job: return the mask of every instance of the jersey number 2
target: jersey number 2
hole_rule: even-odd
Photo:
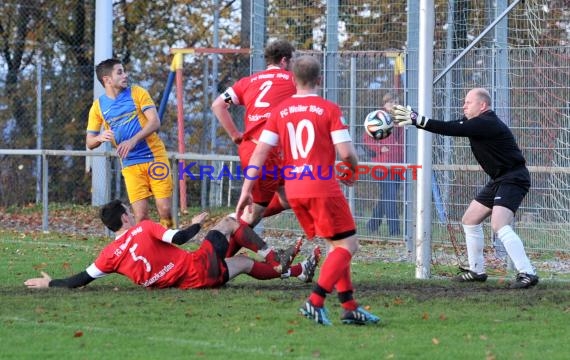
[[[272,81],[265,81],[260,87],[260,92],[256,99],[255,103],[255,107],[262,108],[266,108],[270,106],[270,103],[262,100],[270,89],[272,85]]]

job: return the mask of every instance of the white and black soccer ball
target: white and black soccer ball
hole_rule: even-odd
[[[376,110],[369,113],[366,117],[364,121],[364,128],[367,134],[373,138],[379,140],[387,138],[392,133],[394,125],[391,117],[387,111],[381,110]]]

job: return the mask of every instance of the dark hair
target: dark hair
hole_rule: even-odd
[[[319,60],[315,57],[308,55],[304,55],[299,57],[295,58],[293,65],[293,70],[295,77],[296,82],[300,85],[305,86],[316,87],[319,83],[321,75],[321,68]]]
[[[95,70],[97,78],[101,84],[102,85],[104,86],[103,79],[104,76],[110,76],[112,73],[114,66],[118,64],[122,64],[123,63],[119,60],[114,58],[110,58],[101,62],[96,66]]]
[[[123,225],[121,218],[123,214],[127,213],[126,207],[120,200],[116,199],[104,205],[100,210],[100,218],[104,225],[109,229],[114,232],[118,231]]]
[[[279,64],[282,59],[285,58],[289,61],[291,59],[295,50],[293,46],[289,42],[285,40],[276,40],[269,44],[265,49],[264,56],[266,61],[268,65],[275,64],[273,65]]]

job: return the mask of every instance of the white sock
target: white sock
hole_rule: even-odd
[[[481,223],[477,225],[463,225],[463,227],[465,234],[469,267],[470,270],[478,274],[485,274],[484,253],[483,255],[484,243],[484,236],[482,227]]]
[[[535,275],[535,271],[530,262],[530,261],[525,252],[523,244],[520,238],[514,231],[510,225],[506,225],[497,232],[499,239],[503,242],[504,246],[514,265],[518,273],[525,273]]]

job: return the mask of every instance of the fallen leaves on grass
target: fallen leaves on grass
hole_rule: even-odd
[[[34,270],[39,271],[44,270],[47,266],[47,264],[45,263],[41,263],[39,264],[33,265]]]

